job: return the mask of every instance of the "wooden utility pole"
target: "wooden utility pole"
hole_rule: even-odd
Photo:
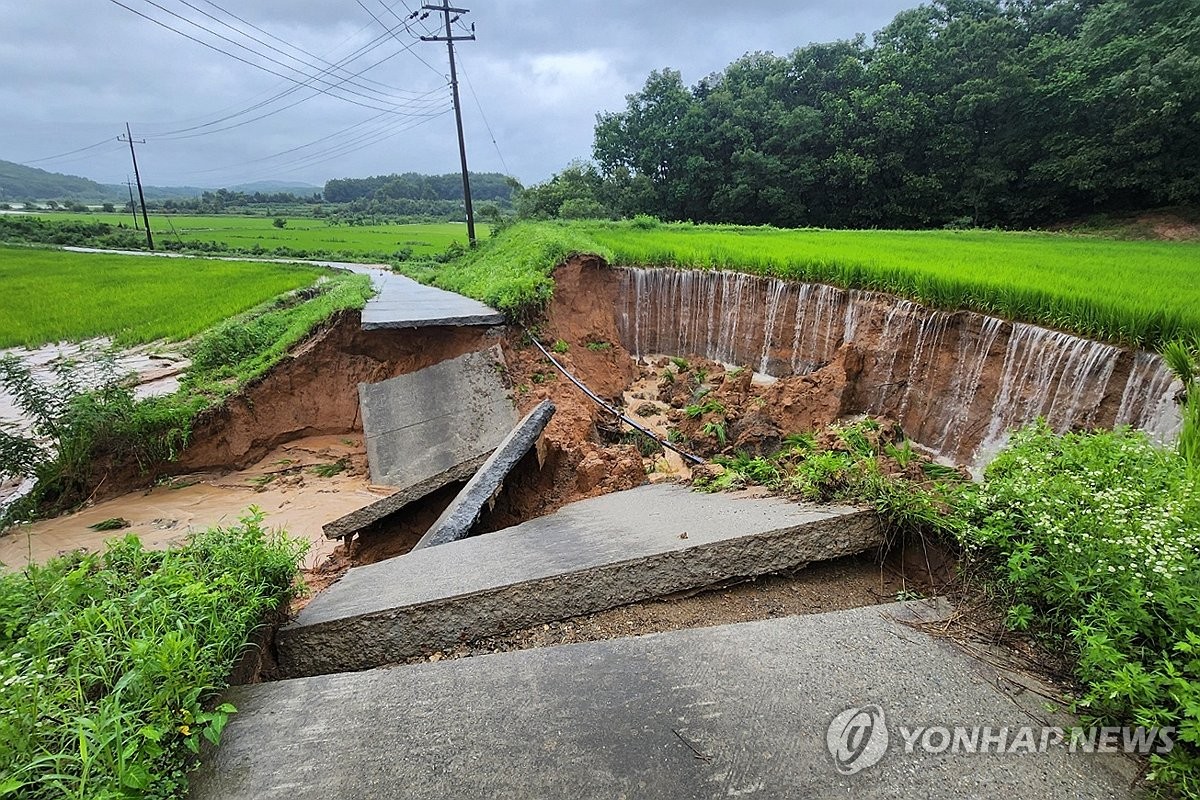
[[[145,143],[145,140],[133,140],[131,133],[129,123],[125,124],[127,129],[126,135],[117,137],[119,141],[128,142],[130,147],[135,179],[137,183],[139,199],[140,200],[148,247],[150,251],[154,251],[154,247],[151,229],[150,228],[142,184],[140,178],[134,147],[134,143]]]
[[[468,233],[470,246],[474,247],[477,243],[466,151],[456,67],[454,45],[455,41],[474,41],[476,38],[473,32],[469,35],[455,37],[452,32],[452,23],[463,15],[469,13],[468,9],[450,7],[449,0],[441,0],[441,5],[423,5],[422,10],[435,11],[443,14],[445,26],[445,36],[421,36],[421,41],[446,41],[448,48],[453,104],[457,126]],[[453,20],[451,14],[457,15]]]

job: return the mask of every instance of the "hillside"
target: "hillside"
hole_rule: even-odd
[[[6,161],[0,160],[0,202],[21,202],[27,200],[47,201],[51,200],[91,203],[106,202],[123,203],[128,201],[128,188],[122,184],[103,184],[84,177],[52,172]],[[177,187],[144,186],[144,192],[147,200],[176,199],[201,196],[205,189],[199,187],[183,186]]]
[[[107,186],[83,177],[51,172],[11,162],[0,160],[0,202],[31,200],[68,200],[101,202],[125,200],[128,196],[125,187]]]

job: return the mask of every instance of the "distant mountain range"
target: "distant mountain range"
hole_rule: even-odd
[[[57,173],[0,160],[0,202],[21,202],[27,200],[45,201],[50,200],[86,203],[127,202],[130,193],[124,184],[102,184],[83,177]],[[232,191],[273,193],[288,192],[307,196],[321,191],[321,187],[300,183],[269,180],[224,187]],[[148,200],[197,197],[213,188],[185,186],[175,187],[144,186],[144,191]]]

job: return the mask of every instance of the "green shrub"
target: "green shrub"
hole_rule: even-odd
[[[262,530],[262,514],[255,509],[236,527],[199,532],[177,551],[145,551],[135,536],[111,542],[105,554],[72,554],[0,579],[0,784],[0,794],[29,798],[169,798],[182,796],[202,740],[217,743],[233,707],[213,704],[253,630],[290,598],[297,565],[306,545]]]
[[[959,534],[969,561],[992,566],[1011,607],[1009,622],[1039,631],[1054,649],[1065,649],[1075,657],[1084,692],[1077,705],[1085,715],[1103,723],[1178,727],[1177,748],[1167,757],[1155,757],[1155,778],[1193,796],[1200,788],[1200,556],[1200,475],[1174,453],[1157,449],[1141,432],[1126,431],[1056,435],[1042,422],[1016,433],[1008,449],[987,468],[984,485],[964,494],[957,507],[963,523]]]

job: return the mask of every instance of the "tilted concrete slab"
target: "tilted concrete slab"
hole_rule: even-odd
[[[503,441],[517,421],[517,412],[502,381],[503,357],[499,347],[472,353],[377,384],[359,384],[361,414],[372,483],[409,488],[441,475],[444,485],[450,482],[449,475],[458,467],[491,452]]]
[[[555,412],[555,406],[548,400],[544,400],[524,417],[473,477],[414,547],[418,549],[444,544],[466,538],[485,505],[493,498],[502,487],[505,479],[523,457],[536,443]]]
[[[503,314],[478,301],[453,293],[422,284],[405,276],[394,274],[383,274],[372,278],[378,294],[366,303],[362,313],[361,328],[365,330],[452,326],[501,325],[506,321]]]
[[[992,670],[947,643],[893,620],[921,610],[923,604],[902,604],[666,633],[350,674],[332,675],[236,688],[226,698],[238,708],[220,743],[192,779],[191,800],[308,800],[343,797],[363,800],[541,798],[915,798],[1127,798],[1136,765],[1121,756],[1071,753],[1059,745],[1043,753],[964,755],[907,752],[899,727],[970,726],[1017,729],[1043,717],[1029,692],[1029,711],[995,687]],[[827,747],[827,732],[835,715],[876,703],[885,713],[888,743],[879,762],[852,775],[839,774]]]
[[[411,504],[452,483],[468,481],[488,459],[488,455],[481,455],[426,480],[382,498],[322,526],[325,537],[329,539],[339,539],[353,536],[371,525],[399,512]]]
[[[695,493],[676,485],[657,485],[616,493],[572,504],[555,513],[499,532],[421,550],[372,565],[356,568],[316,597],[293,621],[278,631],[277,642],[281,674],[295,676],[367,669],[458,643],[711,584],[733,577],[766,574],[879,547],[884,537],[874,512],[845,507],[803,506],[783,499]]]

